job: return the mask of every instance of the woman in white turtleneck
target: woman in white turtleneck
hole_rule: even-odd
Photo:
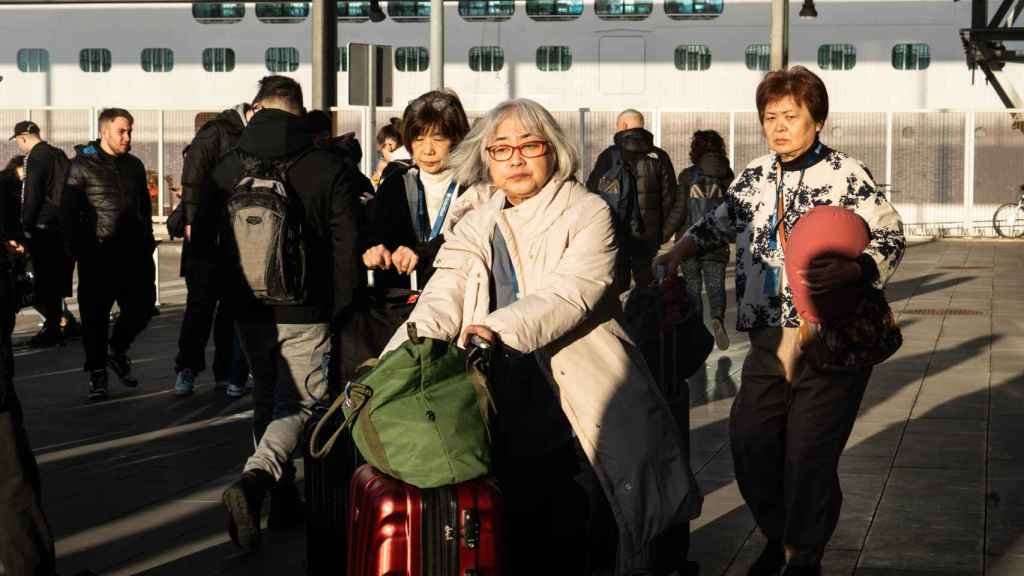
[[[452,91],[431,91],[411,102],[404,111],[402,122],[402,140],[412,156],[412,165],[394,163],[385,171],[389,174],[381,183],[376,197],[368,206],[367,226],[362,235],[365,240],[363,262],[368,269],[381,271],[374,276],[377,287],[409,288],[408,276],[415,270],[421,287],[432,274],[434,257],[444,240],[442,231],[447,229],[453,212],[451,208],[462,190],[455,182],[448,162],[449,154],[469,132],[469,123],[458,97]]]

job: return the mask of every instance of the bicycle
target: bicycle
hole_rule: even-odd
[[[1020,188],[1022,193],[1017,203],[1007,203],[999,207],[996,211],[993,217],[993,227],[999,236],[1005,238],[1019,238],[1024,236],[1024,184]]]

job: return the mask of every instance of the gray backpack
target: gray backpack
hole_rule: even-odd
[[[286,176],[291,166],[306,153],[301,153],[291,158],[267,162],[236,149],[242,167],[241,176],[227,202],[227,212],[242,275],[254,300],[273,305],[297,305],[305,302],[306,253],[302,230],[301,212],[288,186]]]

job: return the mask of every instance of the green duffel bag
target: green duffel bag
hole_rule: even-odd
[[[489,429],[490,416],[494,408],[487,381],[490,350],[484,347],[472,347],[468,353],[452,343],[417,336],[415,325],[410,323],[408,327],[410,339],[398,348],[385,354],[371,369],[346,387],[346,393],[340,396],[317,425],[310,438],[310,454],[317,458],[327,456],[340,432],[350,426],[356,445],[367,462],[387,474],[419,488],[430,488],[459,483],[489,474],[491,461]],[[322,446],[318,446],[318,439],[323,429],[341,407],[347,417]]]

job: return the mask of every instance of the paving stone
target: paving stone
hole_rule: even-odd
[[[983,498],[984,470],[940,470],[894,469],[882,497],[874,522],[870,528],[856,574],[875,575],[904,574],[979,574],[983,571],[984,507]]]
[[[895,463],[895,467],[958,469],[968,468],[976,470],[984,470],[985,463],[987,422],[974,420],[938,419],[923,418],[910,421],[897,455]],[[920,474],[930,475],[931,471]]]
[[[987,565],[986,576],[1019,576],[1024,573],[1024,556],[987,556]]]
[[[999,557],[1009,555],[1024,557],[1024,492],[1021,488],[1021,483],[1024,476],[1024,460],[1014,461],[992,461],[989,466],[988,489],[986,496],[987,512],[987,553]]]
[[[830,548],[855,551],[861,550],[878,505],[886,478],[882,475],[841,474],[840,479],[841,489],[843,493],[843,506],[838,524],[829,544]]]
[[[986,421],[989,411],[989,399],[988,390],[981,392],[973,393],[922,394],[915,405],[910,418],[925,418],[971,420]]]
[[[1013,460],[1024,465],[1024,423],[1024,418],[1014,415],[993,414],[990,424],[990,458],[994,460]]]

